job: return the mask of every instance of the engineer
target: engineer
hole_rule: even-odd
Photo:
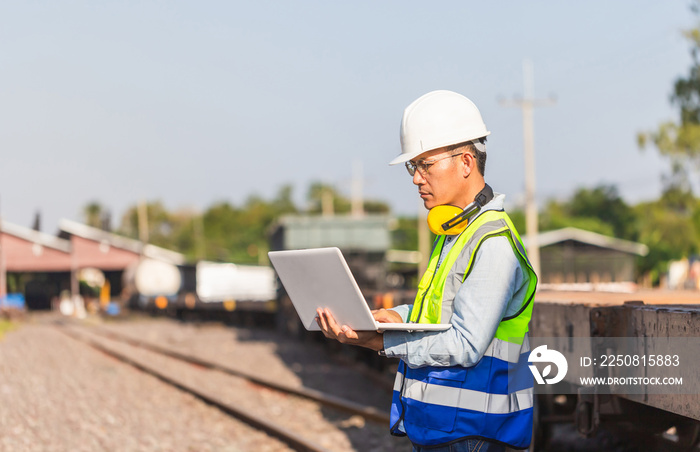
[[[374,312],[375,319],[384,322],[450,323],[452,328],[439,332],[358,332],[336,323],[328,309],[319,309],[317,321],[327,338],[376,350],[383,356],[401,358],[395,383],[391,412],[391,434],[407,435],[416,451],[504,451],[506,447],[525,450],[531,441],[533,406],[533,380],[526,363],[530,350],[527,334],[537,280],[518,234],[503,208],[505,195],[493,193],[484,180],[487,129],[476,106],[466,97],[450,91],[433,91],[420,97],[405,109],[401,126],[401,154],[389,164],[404,163],[428,212],[428,221],[437,236],[427,269],[420,282],[414,304]]]

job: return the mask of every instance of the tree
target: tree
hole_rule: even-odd
[[[102,224],[103,207],[99,201],[93,200],[86,204],[83,208],[83,212],[85,223],[90,226],[97,228],[101,228]]]
[[[584,216],[577,216],[571,213],[570,201],[561,201],[550,200],[546,205],[544,210],[540,213],[539,220],[540,231],[554,230],[569,227],[574,227],[610,236],[614,235],[614,230],[612,226],[599,218]]]
[[[667,156],[671,159],[674,173],[684,173],[688,171],[688,163],[694,165],[696,169],[700,167],[700,28],[696,28],[685,31],[684,36],[691,42],[691,51],[692,63],[687,76],[676,80],[671,98],[671,102],[679,107],[679,122],[667,121],[660,124],[657,131],[638,133],[638,146],[643,149],[649,142],[653,143],[662,155]],[[700,0],[696,0],[691,9],[695,15],[700,15]]]
[[[657,127],[657,131],[638,133],[638,145],[642,149],[652,142],[661,154],[670,158],[672,165],[672,173],[664,178],[664,191],[660,200],[635,206],[639,220],[639,240],[649,246],[650,252],[641,264],[642,270],[651,270],[655,273],[664,271],[669,260],[690,256],[700,250],[700,206],[693,194],[688,179],[689,172],[700,169],[700,26],[683,32],[691,45],[690,50],[692,61],[687,75],[676,80],[670,100],[672,104],[678,107],[678,121],[665,121]],[[696,16],[700,16],[700,0],[695,0],[690,9]]]
[[[398,217],[391,235],[392,247],[393,249],[414,251],[418,249],[418,217]]]
[[[636,229],[636,216],[632,208],[627,205],[618,193],[617,187],[613,185],[601,185],[592,189],[581,188],[576,191],[568,206],[569,213],[574,217],[585,218],[595,218],[612,227],[613,235],[619,238],[624,238],[630,240],[636,240],[638,235]]]
[[[313,214],[323,213],[325,209],[329,209],[335,214],[346,214],[350,212],[352,207],[351,200],[340,193],[334,186],[318,182],[313,182],[310,187],[307,196],[309,203],[308,213]],[[390,212],[390,207],[386,202],[377,200],[365,200],[363,202],[363,208],[366,213],[373,213],[377,214]]]
[[[307,194],[307,199],[309,203],[308,213],[315,214],[325,212],[329,210],[333,213],[337,214],[341,214],[350,212],[351,208],[350,200],[341,194],[331,185],[320,182],[313,182],[310,187]]]
[[[161,201],[153,201],[146,204],[148,231],[148,242],[155,245],[167,248],[174,248],[171,237],[178,228],[171,214]],[[122,218],[121,225],[119,231],[122,234],[139,240],[139,229],[138,206],[135,205],[129,208]]]
[[[632,240],[636,240],[637,236],[636,223],[636,214],[633,209],[625,203],[618,193],[617,187],[613,185],[600,185],[591,189],[585,188],[578,188],[570,199],[565,201],[549,200],[540,214],[539,219],[539,228],[543,231],[558,229],[568,227],[574,227],[610,236]],[[524,226],[524,214],[518,210],[514,210],[510,215],[517,229]]]
[[[700,241],[698,233],[698,216],[700,211],[696,205],[690,210],[685,211],[677,208],[678,192],[673,190],[667,190],[659,200],[640,204],[634,207],[638,214],[639,240],[649,247],[649,254],[639,261],[639,268],[642,272],[651,271],[655,279],[659,278],[658,274],[667,270],[668,262],[695,254],[700,250]]]
[[[194,210],[182,209],[170,212],[160,201],[149,201],[146,206],[148,225],[148,241],[153,244],[181,252],[190,260],[203,259],[244,264],[258,264],[266,260],[268,246],[268,233],[272,225],[282,215],[300,212],[293,201],[291,185],[284,185],[270,201],[256,195],[250,195],[240,207],[227,201],[223,201],[212,204],[201,214]],[[314,214],[320,212],[320,194],[330,194],[336,205],[336,212],[350,212],[350,202],[331,186],[314,184],[309,191],[309,199],[315,202],[311,209]],[[139,229],[138,206],[134,205],[123,215],[119,233],[137,239],[139,238]],[[368,201],[365,205],[367,212],[388,212],[388,205],[380,201]]]

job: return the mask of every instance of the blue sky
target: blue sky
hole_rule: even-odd
[[[319,1],[193,2],[163,1],[83,2],[0,2],[0,212],[5,220],[29,226],[37,209],[42,212],[45,232],[54,232],[59,217],[82,220],[81,209],[89,200],[98,200],[113,212],[115,227],[126,208],[140,199],[161,200],[170,208],[205,208],[218,200],[241,204],[251,193],[271,198],[283,184],[293,184],[296,201],[302,204],[311,181],[333,183],[349,196],[353,162],[362,162],[365,196],[389,201],[396,213],[416,214],[420,201],[405,169],[387,164],[399,151],[398,134],[402,110],[414,99],[433,89],[452,89],[475,101],[490,131],[486,180],[515,207],[524,197],[521,111],[501,106],[498,99],[523,94],[523,58],[533,62],[536,98],[557,95],[557,105],[535,111],[535,142],[538,201],[568,197],[576,188],[615,183],[629,203],[658,197],[669,164],[652,149],[639,152],[635,135],[677,115],[668,101],[674,79],[688,73],[689,46],[680,33],[696,23],[687,1],[515,2]]]

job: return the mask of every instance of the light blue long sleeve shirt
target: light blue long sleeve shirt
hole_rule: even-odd
[[[529,279],[529,274],[521,265],[506,237],[497,236],[485,240],[477,252],[471,272],[456,294],[453,306],[453,315],[449,320],[453,327],[448,330],[440,332],[418,332],[386,331],[383,336],[386,356],[402,358],[410,367],[433,366],[456,366],[473,367],[481,358],[495,335],[496,330],[502,318],[515,314],[521,306],[526,296]],[[477,216],[488,210],[502,210],[505,195],[496,194],[492,200],[483,207]],[[447,236],[439,260],[439,264],[455,243],[457,236]],[[407,322],[413,305],[401,305],[393,309]]]

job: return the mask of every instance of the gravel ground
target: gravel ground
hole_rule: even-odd
[[[0,451],[284,451],[289,449],[278,441],[228,416],[193,397],[65,335],[49,323],[57,316],[31,316],[0,338]],[[339,365],[332,352],[316,343],[301,342],[278,336],[271,331],[227,327],[217,324],[185,324],[164,319],[145,319],[111,322],[93,318],[70,327],[85,334],[97,324],[117,332],[296,386],[304,386],[331,393],[384,410],[389,408],[390,393],[361,367]],[[172,373],[185,383],[220,396],[227,401],[286,427],[333,451],[409,451],[409,441],[389,436],[388,428],[319,406],[312,402],[291,396],[280,397],[276,392],[247,383],[237,378],[187,365],[142,349],[136,349],[90,334],[91,338],[144,363]],[[626,441],[603,432],[596,438],[584,441],[568,426],[562,426],[553,440],[551,451],[565,452],[630,452],[638,449]],[[650,444],[647,450],[660,450]]]
[[[287,450],[282,444],[188,395],[64,335],[53,326],[31,320],[0,340],[0,450],[82,451],[105,450],[151,451],[270,451]],[[193,325],[158,319],[104,324],[117,332],[233,366],[290,384],[310,386],[323,391],[333,387],[336,394],[364,404],[370,401],[383,410],[388,410],[390,393],[374,385],[361,371],[340,367],[316,344],[303,344],[277,338],[273,333],[223,327],[217,324]],[[410,442],[389,435],[387,426],[376,425],[361,418],[318,407],[315,403],[289,396],[281,397],[276,392],[255,386],[234,377],[183,364],[147,351],[100,338],[102,343],[135,359],[173,373],[184,382],[220,396],[227,401],[275,422],[284,422],[285,426],[333,451],[373,451],[410,450]],[[82,323],[80,330],[88,331],[93,320]]]
[[[42,324],[24,324],[19,329],[6,334],[0,344],[0,451],[240,451],[261,450],[270,451],[287,450],[284,445],[186,394],[65,336],[53,327]]]
[[[393,373],[381,375],[362,366],[342,364],[338,361],[339,353],[322,346],[329,345],[312,341],[302,342],[280,335],[273,331],[230,327],[215,323],[182,323],[164,319],[145,318],[137,321],[123,322],[107,322],[99,326],[123,335],[200,357],[207,360],[243,370],[249,373],[297,387],[307,387],[367,405],[373,406],[387,413],[391,403],[391,389],[393,385]]]

